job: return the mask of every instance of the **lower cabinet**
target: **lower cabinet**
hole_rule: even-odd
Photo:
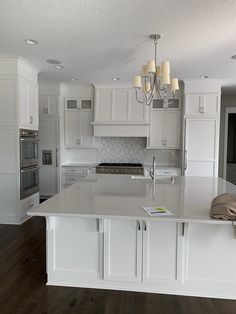
[[[104,279],[114,281],[135,281],[155,283],[162,283],[177,282],[179,275],[178,270],[180,271],[178,259],[181,251],[181,238],[178,236],[179,232],[178,224],[174,222],[164,222],[150,221],[148,222],[136,220],[120,219],[106,219],[104,229]]]
[[[141,281],[142,253],[142,232],[140,222],[135,220],[123,219],[106,219],[104,229],[104,279],[108,280],[121,281]]]
[[[47,266],[49,278],[49,281],[62,281],[68,284],[78,283],[78,281],[87,282],[99,279],[101,275],[101,255],[102,249],[101,234],[99,231],[100,219],[68,217],[49,217],[47,221],[48,239],[47,244],[47,249],[48,261]]]

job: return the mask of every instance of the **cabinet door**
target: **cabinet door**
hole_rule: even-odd
[[[121,281],[141,281],[141,269],[142,232],[138,222],[136,220],[122,219],[105,219],[104,244],[104,280]]]
[[[25,127],[27,128],[29,125],[29,84],[26,80],[20,79],[19,82],[19,109],[20,123],[20,127],[24,128]]]
[[[74,148],[79,146],[80,144],[80,134],[79,130],[80,118],[80,113],[78,112],[65,112],[65,128],[64,132],[65,138],[65,147],[68,148]]]
[[[113,118],[113,106],[112,104],[113,100],[113,96],[112,89],[96,89],[95,98],[95,121],[111,121]]]
[[[32,129],[38,129],[39,124],[38,117],[38,86],[32,83],[29,83],[29,124]]]
[[[187,168],[184,175],[193,176],[217,176],[217,166],[219,138],[219,122],[217,119],[195,118],[186,119],[185,141],[185,145]]]
[[[220,98],[218,94],[205,94],[201,97],[203,97],[203,103],[202,103],[204,115],[219,115],[220,113]]]
[[[100,258],[102,250],[101,233],[99,233],[99,219],[68,217],[50,217],[47,222],[47,226],[49,231],[48,236],[48,281],[62,282],[71,284],[75,283],[77,284],[86,283],[91,280],[100,279],[101,269],[101,265]]]
[[[47,102],[47,96],[41,95],[39,95],[39,115],[42,116],[40,115],[44,115],[46,114]]]
[[[151,111],[150,116],[150,147],[155,147],[159,148],[159,147],[163,148],[164,142],[163,143],[164,135],[165,115],[165,111]]]
[[[80,127],[79,125],[80,131],[80,145],[85,147],[89,147],[92,146],[93,132],[93,127],[91,123],[92,121],[93,123],[93,112],[85,111],[80,111]]]
[[[76,99],[66,99],[65,102],[65,109],[68,110],[77,110],[79,107],[78,100]]]
[[[210,283],[212,288],[211,289],[219,287],[226,290],[227,285],[230,286],[233,282],[235,288],[236,278],[235,264],[236,256],[235,246],[236,244],[235,231],[233,227],[229,225],[212,224],[189,224],[189,228],[187,229],[186,242],[186,261],[185,259],[186,267],[185,280],[204,290],[204,283]]]
[[[143,231],[143,282],[163,283],[176,282],[180,278],[180,270],[179,268],[180,264],[178,261],[178,257],[182,255],[180,253],[181,248],[180,241],[178,234],[178,227],[177,223],[173,222],[166,222],[150,221],[146,223],[146,227]],[[179,270],[179,272],[177,275],[177,270]]]
[[[201,115],[202,107],[202,94],[187,94],[185,97],[185,115]]]
[[[166,111],[165,128],[165,132],[164,136],[166,149],[167,148],[180,148],[180,132],[181,116],[181,112],[179,111]]]
[[[80,102],[80,109],[84,111],[91,111],[93,108],[93,103],[92,99],[81,99]]]

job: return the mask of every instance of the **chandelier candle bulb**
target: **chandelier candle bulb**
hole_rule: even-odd
[[[143,65],[142,68],[142,76],[144,77],[148,77],[149,75],[147,69],[147,65]]]
[[[177,78],[173,78],[172,80],[171,78],[171,89],[172,91],[179,90],[178,78],[177,80]]]
[[[150,92],[151,88],[151,86],[150,82],[145,82],[144,89],[145,87],[145,92]]]
[[[134,76],[133,81],[133,86],[136,88],[142,88],[142,85],[141,76],[137,75],[138,76]]]
[[[166,72],[163,73],[162,71],[161,82],[161,84],[164,85],[169,85],[170,83],[170,74]]]
[[[155,61],[156,60],[148,60],[147,65],[147,72],[150,73],[155,73],[156,72]]]
[[[161,68],[162,74],[166,73],[170,73],[170,65],[169,61],[166,61],[162,62]]]

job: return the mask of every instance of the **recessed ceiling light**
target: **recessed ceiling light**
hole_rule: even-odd
[[[204,75],[206,76],[200,76],[201,79],[207,79],[208,77],[208,75]]]
[[[31,39],[27,39],[26,38],[25,43],[32,45],[37,45],[39,42],[35,40]]]
[[[232,55],[234,56],[231,56],[231,59],[236,59],[236,55]]]
[[[60,65],[55,65],[55,68],[60,69],[64,68],[64,66]]]
[[[117,77],[115,77],[111,79],[114,81],[117,81],[121,79]]]
[[[61,61],[53,59],[49,59],[45,61],[48,63],[53,64],[60,64],[61,62]]]
[[[78,79],[77,78],[73,78],[70,80],[74,81],[78,81]]]

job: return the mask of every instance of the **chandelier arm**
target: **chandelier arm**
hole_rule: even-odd
[[[141,103],[142,104],[146,102],[144,101],[139,100],[138,96],[138,92],[136,88],[136,98],[137,102]]]

